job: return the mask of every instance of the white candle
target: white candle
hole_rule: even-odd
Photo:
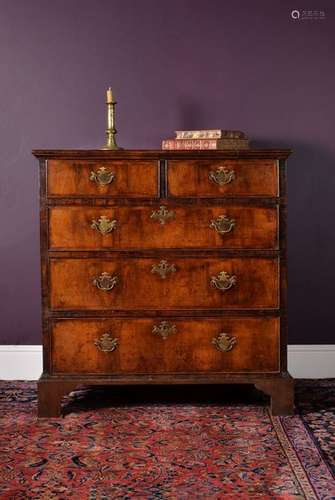
[[[111,87],[110,86],[107,90],[107,103],[112,103],[113,101],[113,96]]]

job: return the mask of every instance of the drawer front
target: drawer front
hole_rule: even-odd
[[[56,310],[111,309],[119,310],[146,309],[174,310],[198,308],[278,308],[278,260],[274,258],[229,258],[225,259],[211,258],[206,259],[169,256],[165,258],[138,258],[88,259],[51,259],[50,268],[50,295],[51,307]]]
[[[248,196],[273,197],[278,196],[278,170],[277,161],[273,160],[172,160],[168,162],[168,194],[174,197],[203,197]]]
[[[132,207],[95,208],[85,207],[55,207],[50,209],[49,240],[49,249],[79,249],[88,250],[111,249],[190,248],[231,248],[278,249],[278,219],[277,208],[247,207],[232,206],[192,206],[186,207],[168,206],[162,210],[159,206],[151,207],[140,206]]]
[[[85,161],[55,160],[48,160],[47,191],[48,196],[58,196],[62,197],[71,196],[111,197],[158,197],[159,193],[159,169],[157,161],[124,160],[120,161],[115,160],[111,161]]]
[[[84,373],[88,374],[135,373],[218,372],[279,372],[279,318],[240,318],[183,320],[177,319],[126,319],[68,319],[55,321],[52,330],[52,373]]]

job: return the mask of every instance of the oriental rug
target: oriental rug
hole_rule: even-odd
[[[138,394],[142,389],[134,388],[132,401],[131,395],[125,399],[119,394],[111,395],[111,388],[82,389],[74,392],[65,401],[64,418],[36,420],[36,384],[27,382],[0,382],[0,499],[17,500],[86,499],[90,500],[129,499],[214,499],[240,500],[255,499],[335,499],[332,453],[334,424],[330,424],[330,414],[335,411],[329,394],[335,383],[330,381],[322,389],[329,397],[326,411],[313,408],[311,392],[320,392],[318,383],[297,387],[298,413],[291,417],[272,417],[261,401],[242,405],[235,401],[199,401],[161,400],[157,398],[147,401]],[[165,388],[156,388],[164,394]],[[315,396],[321,406],[320,396]]]

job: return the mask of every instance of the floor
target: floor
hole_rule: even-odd
[[[335,497],[335,380],[303,380],[296,383],[296,414],[292,417],[271,417],[266,407],[266,396],[249,386],[166,387],[94,388],[81,388],[64,400],[64,414],[62,418],[36,420],[36,384],[32,382],[0,382],[0,499],[24,499],[45,500],[70,498],[96,500],[123,499],[232,499],[316,499],[329,500]]]

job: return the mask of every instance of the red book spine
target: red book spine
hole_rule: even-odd
[[[162,140],[162,149],[169,150],[208,150],[217,149],[218,145],[216,139],[197,140],[195,139],[171,139],[167,140]]]
[[[229,149],[246,149],[249,147],[249,143],[247,139],[168,139],[162,141],[162,150],[206,150]]]

